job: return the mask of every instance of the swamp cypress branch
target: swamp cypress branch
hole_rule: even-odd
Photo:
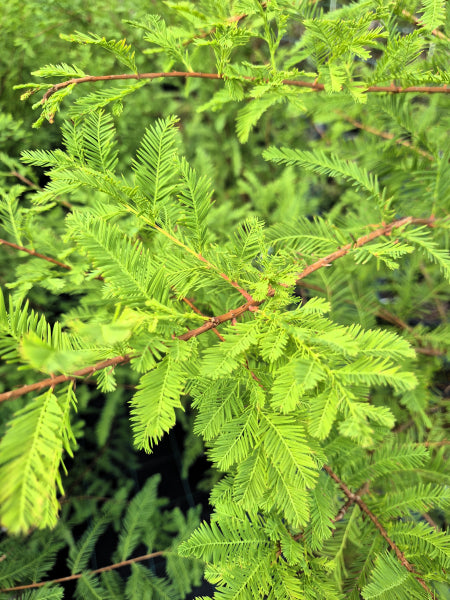
[[[328,256],[317,261],[298,274],[297,283],[305,277],[348,253],[351,249],[360,247],[383,235],[389,235],[394,229],[411,224],[425,224],[433,227],[436,219],[432,216],[427,219],[408,217],[394,221],[358,238],[355,242],[344,246]],[[86,367],[75,372],[71,375],[62,375],[53,377],[0,394],[0,402],[13,399],[29,392],[38,390],[81,377],[86,377],[98,370],[114,365],[129,362],[131,356],[127,355],[112,358],[92,366]],[[257,311],[259,306],[267,299],[275,295],[275,290],[269,287],[266,299],[258,301],[251,299],[244,304],[223,314],[212,317],[200,327],[190,330],[178,336],[180,340],[186,341],[215,328],[220,324],[235,319],[245,313]]]
[[[395,553],[400,562],[409,572],[413,574],[416,579],[425,590],[431,595],[433,595],[430,589],[423,579],[419,576],[412,565],[407,559],[395,543],[389,536],[386,530],[372,511],[368,507],[358,494],[353,493],[348,487],[334,472],[328,465],[324,465],[324,469],[329,475],[339,486],[346,496],[350,500],[357,504],[362,511],[366,514]]]
[[[18,591],[29,589],[33,589],[45,586],[47,584],[63,583],[79,579],[84,575],[90,576],[113,570],[139,562],[162,556],[166,553],[164,550],[155,552],[129,559],[90,571],[86,573],[80,573],[56,579],[44,581],[37,583],[33,583],[25,585],[8,588],[0,589],[0,594],[3,593]]]
[[[133,73],[129,74],[115,74],[95,76],[89,75],[71,79],[55,84],[44,93],[41,102],[43,104],[56,92],[69,86],[89,82],[120,80],[127,80],[131,79],[142,80],[146,79],[151,80],[161,78],[196,78],[222,80],[227,79],[223,75],[218,73],[196,72],[172,71],[170,72],[156,72],[137,74]],[[364,93],[386,93],[393,94],[416,93],[423,93],[427,94],[436,93],[450,93],[450,86],[446,84],[442,86],[412,86],[402,87],[393,84],[389,86],[370,86],[364,89]],[[317,82],[310,82],[302,80],[294,80],[286,79],[281,82],[284,85],[306,88],[319,92],[325,91],[325,85]],[[251,82],[256,81],[256,78],[248,76],[242,76],[243,80]]]

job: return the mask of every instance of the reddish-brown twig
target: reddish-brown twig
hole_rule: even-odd
[[[363,495],[369,492],[369,482],[365,482],[361,487],[356,493],[354,498],[349,498],[345,504],[341,508],[333,520],[333,524],[343,519],[345,515],[351,507],[355,502],[355,498]]]
[[[18,172],[14,170],[13,170],[8,174],[15,177],[21,181],[26,185],[31,188],[39,190],[42,189],[40,186],[35,184],[30,180]]]
[[[418,344],[422,344],[422,339],[420,335],[415,334],[414,329],[396,315],[392,314],[383,307],[377,311],[376,315],[382,319],[397,326],[398,327],[407,331],[413,335]],[[446,351],[435,348],[428,346],[415,345],[414,349],[416,353],[422,354],[430,356],[442,356],[446,355]]]
[[[433,216],[428,219],[418,219],[411,217],[406,217],[383,226],[370,233],[360,237],[354,243],[345,245],[333,253],[305,268],[298,276],[297,282],[313,272],[329,264],[336,259],[345,255],[353,248],[359,247],[383,235],[388,235],[395,229],[410,224],[425,224],[432,226],[435,220]],[[75,372],[70,376],[62,375],[54,378],[50,378],[11,391],[0,394],[0,402],[18,397],[26,393],[54,385],[81,376],[89,375],[95,371],[113,364],[118,364],[130,361],[130,356],[125,357],[116,357],[110,361],[117,360],[117,363],[104,362]],[[201,326],[178,336],[179,340],[188,340],[214,328],[221,323],[233,320],[245,313],[255,311],[265,300],[258,301],[252,300],[221,315],[212,317]],[[275,290],[270,287],[266,299],[274,296]],[[99,367],[102,363],[104,367]]]
[[[54,377],[47,378],[35,383],[22,386],[18,388],[0,394],[0,402],[4,401],[11,400],[27,393],[37,391],[47,387],[53,387],[61,383],[81,378],[87,377],[98,371],[111,366],[128,363],[131,359],[131,355],[125,355],[123,356],[118,356],[102,361],[91,366],[85,367],[74,372],[70,375],[61,375]]]
[[[62,268],[67,270],[71,270],[70,266],[55,259],[51,257],[44,255],[33,250],[16,244],[2,239],[0,239],[0,246],[5,245],[13,248],[27,253],[35,257],[39,258],[57,265]]]
[[[417,153],[431,161],[435,161],[433,155],[419,148],[418,148],[408,141],[397,138],[397,140],[393,134],[389,132],[385,132],[364,124],[348,116],[341,111],[337,111],[340,117],[350,123],[357,128],[368,132],[384,139],[394,141],[396,144],[401,145]]]
[[[198,72],[170,71],[172,72],[156,72],[137,74],[133,73],[129,74],[115,74],[95,76],[89,75],[60,82],[54,85],[44,93],[41,103],[44,104],[54,93],[71,85],[78,85],[82,83],[90,82],[134,79],[139,80],[150,80],[162,78],[195,78],[221,80],[225,79],[224,75],[216,73]],[[364,93],[388,93],[392,94],[417,93],[450,93],[450,87],[446,84],[442,86],[410,86],[404,87],[393,84],[389,86],[370,86],[366,88],[362,87]],[[281,82],[284,85],[306,88],[319,92],[325,91],[325,85],[316,81],[312,82],[301,80],[294,80],[286,79]],[[251,82],[256,81],[255,77],[243,76],[242,79]]]
[[[99,568],[85,573],[81,573],[68,576],[51,580],[8,588],[0,589],[0,593],[4,593],[42,587],[49,584],[63,583],[79,579],[84,575],[90,576],[109,571],[133,564],[133,563],[140,562],[165,555],[165,551],[158,551],[149,554],[143,555]]]
[[[381,524],[378,519],[359,496],[351,491],[348,487],[334,472],[328,465],[324,465],[324,469],[339,486],[349,500],[351,500],[358,505],[361,510],[366,514],[394,552],[400,562],[408,571],[412,573],[423,588],[432,596],[431,590],[425,582],[416,572],[414,568],[395,543],[389,536],[385,528]]]
[[[381,236],[385,236],[390,235],[393,230],[409,224],[424,224],[432,226],[435,220],[432,215],[429,219],[419,219],[411,217],[407,217],[394,221],[375,230],[359,238],[353,243],[343,246],[334,252],[310,265],[303,270],[297,277],[297,282],[319,269],[330,264],[338,258],[343,256],[352,250],[360,247]]]
[[[414,15],[412,14],[408,11],[404,9],[402,11],[402,15],[404,16],[418,26],[423,26],[423,24],[421,20]],[[447,36],[443,33],[437,29],[431,30],[431,34],[443,40],[448,40]]]

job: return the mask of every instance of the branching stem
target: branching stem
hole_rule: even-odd
[[[360,247],[383,235],[388,235],[395,229],[410,224],[424,224],[434,226],[435,218],[432,216],[427,219],[408,217],[394,221],[358,238],[355,242],[344,246],[324,258],[320,259],[307,267],[298,275],[297,282],[312,273],[348,253],[351,249]],[[132,358],[127,355],[112,358],[92,366],[76,371],[71,375],[62,375],[53,377],[0,394],[0,401],[10,400],[29,392],[56,385],[60,383],[80,377],[85,377],[100,369],[114,365],[128,362]],[[266,299],[258,301],[251,299],[244,304],[221,315],[212,317],[198,328],[190,330],[177,337],[181,340],[186,341],[215,328],[220,324],[235,319],[248,311],[253,313],[267,299],[275,295],[275,290],[270,286]]]
[[[358,494],[354,494],[348,487],[334,472],[328,465],[324,465],[324,469],[329,475],[339,486],[349,500],[357,504],[359,507],[370,519],[391,548],[395,553],[400,562],[408,571],[412,573],[423,588],[432,596],[432,593],[430,589],[423,579],[418,576],[414,568],[395,543],[389,536],[387,532],[378,519],[372,512]]]
[[[125,355],[123,356],[118,356],[102,361],[91,366],[86,367],[74,372],[70,375],[61,375],[54,377],[47,378],[35,383],[22,386],[18,388],[0,394],[0,402],[13,399],[30,392],[38,391],[44,388],[53,387],[61,383],[79,378],[87,377],[102,369],[120,364],[125,364],[131,360],[131,355]]]
[[[57,265],[62,268],[67,270],[71,270],[70,266],[55,259],[46,255],[39,253],[34,250],[16,244],[12,242],[7,241],[3,239],[0,239],[0,246],[5,245],[13,248],[27,253],[35,257],[39,258]]]
[[[162,556],[167,552],[164,551],[159,551],[144,555],[143,555],[99,568],[85,573],[80,573],[56,579],[35,583],[8,588],[0,589],[0,594],[10,592],[42,587],[49,584],[63,583],[79,579],[84,575],[94,575],[113,570],[139,562]]]
[[[370,126],[364,124],[350,117],[341,111],[337,111],[339,116],[357,128],[382,138],[388,140],[394,141],[396,144],[401,145],[417,153],[431,161],[435,161],[433,155],[413,145],[411,142],[397,138],[392,133],[379,130]]]
[[[71,85],[77,85],[88,82],[137,79],[142,80],[146,79],[150,80],[162,78],[196,78],[222,80],[226,78],[221,74],[216,73],[198,72],[171,71],[169,72],[155,72],[138,74],[132,73],[103,75],[97,76],[89,75],[71,79],[55,84],[44,93],[41,104],[44,104],[54,93]],[[389,93],[393,94],[414,93],[450,93],[450,86],[446,84],[442,86],[415,86],[401,87],[393,84],[389,86],[370,86],[364,89],[364,93]],[[310,89],[317,92],[321,92],[325,91],[325,85],[316,81],[312,82],[301,80],[296,80],[284,79],[281,83],[285,85]],[[255,77],[243,76],[241,79],[252,82],[256,81]]]

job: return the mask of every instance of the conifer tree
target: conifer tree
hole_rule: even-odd
[[[450,549],[445,529],[450,497],[445,471],[445,363],[449,340],[446,318],[450,264],[447,251],[450,174],[448,87],[449,14],[442,0],[363,0],[338,7],[305,0],[155,3],[160,12],[127,20],[124,26],[141,34],[140,52],[125,40],[107,39],[102,32],[75,32],[63,39],[114,56],[118,72],[94,73],[73,63],[47,64],[32,74],[40,80],[20,86],[40,111],[34,126],[61,127],[61,148],[23,150],[22,164],[46,171],[47,184],[33,191],[17,184],[1,187],[2,250],[19,253],[0,297],[0,348],[2,361],[13,365],[11,387],[0,394],[7,417],[0,445],[0,519],[7,535],[0,545],[0,597],[64,598],[64,578],[47,582],[46,576],[60,547],[67,546],[68,581],[77,581],[78,598],[185,598],[203,574],[215,587],[214,598],[226,600],[289,599],[411,600],[445,597]],[[159,476],[151,477],[135,496],[97,481],[95,496],[114,496],[88,515],[79,503],[72,513],[64,505],[67,463],[74,464],[86,430],[76,411],[88,405],[90,376],[107,399],[96,426],[96,436],[105,446],[114,416],[126,422],[121,385],[135,386],[127,407],[135,452],[151,453],[180,419],[188,429],[185,465],[204,452],[214,468],[209,519],[199,523],[199,510],[168,510],[157,492]],[[41,289],[49,296],[71,297],[71,307],[52,322],[33,303],[34,292]],[[107,527],[118,533],[110,565],[90,569],[90,556]],[[160,556],[165,558],[166,578],[140,563]],[[149,123],[127,110],[151,104]],[[85,523],[82,537],[74,539],[71,525]]]

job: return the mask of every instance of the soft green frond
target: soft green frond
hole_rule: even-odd
[[[46,585],[36,590],[27,591],[21,595],[21,600],[62,600],[64,596],[64,587],[57,585]]]
[[[32,310],[28,309],[28,301],[24,304],[14,302],[11,296],[7,306],[1,289],[0,291],[0,355],[5,360],[17,362],[19,355],[19,345],[26,336],[33,336],[52,350],[70,352],[80,349],[80,343],[76,336],[63,331],[60,323],[56,322],[52,327],[43,316]]]
[[[300,251],[304,254],[308,254],[312,255],[321,254],[327,255],[335,250],[341,245],[346,243],[347,241],[341,232],[332,224],[317,216],[312,220],[302,217],[294,221],[275,225],[271,227],[267,230],[267,239],[284,248]]]
[[[0,512],[2,525],[12,534],[24,533],[37,525],[41,528],[56,526],[59,507],[56,495],[56,485],[61,489],[61,478],[58,470],[62,459],[63,449],[62,431],[64,426],[64,414],[56,396],[50,390],[26,404],[23,408],[16,412],[0,444],[0,477],[2,484],[0,491]]]
[[[362,483],[367,480],[375,481],[379,478],[399,471],[414,470],[424,465],[429,459],[429,454],[426,448],[420,445],[396,442],[392,441],[387,441],[380,447],[375,450],[368,465],[365,459],[363,465],[358,465],[355,474],[358,482]]]
[[[77,585],[76,589],[75,596],[77,600],[104,600],[106,594],[105,590],[95,575],[90,575],[86,573],[77,581]]]
[[[85,34],[80,32],[76,32],[70,35],[60,34],[61,38],[71,42],[82,44],[89,44],[96,45],[103,48],[114,55],[118,61],[129,68],[132,72],[137,73],[137,68],[134,59],[135,52],[131,50],[131,45],[127,45],[125,39],[119,40],[120,41],[113,40],[107,41],[105,38],[93,33]]]
[[[386,82],[393,78],[406,79],[409,73],[414,72],[415,68],[414,63],[420,55],[426,42],[417,30],[405,35],[399,34],[389,36],[384,54],[377,62],[376,68],[373,72],[370,83]]]
[[[31,74],[35,76],[44,78],[49,77],[53,77],[58,76],[67,79],[79,77],[83,77],[87,74],[75,65],[70,65],[63,62],[56,65],[48,64],[33,72]]]
[[[183,514],[180,508],[176,507],[171,511],[170,516],[172,520],[171,527],[167,527],[168,530],[172,530],[175,534],[172,544],[172,550],[165,553],[166,559],[166,570],[167,574],[173,583],[173,587],[177,593],[177,598],[181,598],[186,597],[193,587],[197,587],[200,585],[203,572],[201,561],[195,558],[182,557],[178,551],[179,546],[190,537],[200,524],[200,516],[201,506],[188,509],[187,513]]]
[[[111,109],[114,116],[120,116],[123,109],[122,100],[127,96],[137,91],[141,88],[149,83],[148,80],[141,80],[133,83],[116,87],[111,87],[105,90],[98,90],[85,95],[79,98],[70,106],[69,113],[72,118],[78,118],[102,109],[113,102]]]
[[[118,161],[118,153],[116,139],[116,134],[113,119],[109,114],[105,114],[102,110],[98,110],[91,113],[86,119],[83,124],[83,139],[84,156],[89,166],[99,171],[114,171]]]
[[[264,506],[270,511],[274,511],[284,519],[295,530],[302,528],[308,523],[310,517],[309,498],[307,492],[303,489],[303,485],[299,486],[297,482],[294,482],[286,476],[279,464],[268,460],[268,478],[271,483],[268,496],[265,500]]]
[[[257,414],[253,408],[248,408],[241,416],[234,419],[223,425],[219,436],[215,441],[209,454],[210,459],[214,462],[219,470],[224,471],[228,470],[233,464],[242,462],[248,456],[252,448],[259,442],[258,429],[258,421]]]
[[[311,55],[315,62],[321,64],[332,64],[340,60],[348,60],[356,56],[366,61],[371,57],[370,47],[378,47],[377,40],[388,36],[381,26],[373,27],[373,20],[376,15],[365,7],[364,12],[359,14],[354,19],[342,17],[339,13],[329,12],[325,18],[305,19],[304,24],[306,31],[302,37],[300,47],[305,48],[306,55]]]
[[[227,328],[224,341],[207,349],[203,354],[201,372],[203,376],[213,379],[226,375],[237,369],[239,365],[245,362],[245,353],[249,348],[257,343],[257,329],[254,322],[248,323],[240,323]]]
[[[87,567],[95,546],[100,536],[103,534],[107,527],[110,519],[105,515],[100,515],[95,518],[93,522],[83,534],[75,546],[71,548],[67,562],[72,574],[80,573]]]
[[[336,504],[333,491],[333,485],[329,477],[322,471],[317,481],[317,485],[310,492],[309,497],[311,521],[304,533],[303,539],[313,551],[317,551],[321,549],[325,540],[329,539],[333,533],[333,521],[336,516]]]
[[[24,163],[44,167],[62,167],[66,162],[66,166],[72,163],[70,159],[62,150],[58,149],[52,151],[39,149],[37,150],[24,150],[21,154],[21,158]]]
[[[176,125],[179,119],[175,117],[171,117],[158,120],[154,126],[147,128],[137,153],[137,158],[133,163],[133,168],[142,193],[148,200],[146,204],[139,207],[142,212],[150,213],[152,217],[156,218],[159,207],[165,203],[178,188],[178,165],[176,159]]]
[[[268,558],[264,557],[254,561],[245,569],[238,567],[234,568],[231,573],[223,578],[226,587],[221,587],[215,594],[217,600],[256,600],[265,598],[272,585],[272,580],[269,568],[270,564]]]
[[[180,556],[195,556],[207,562],[218,564],[224,562],[238,563],[246,560],[249,555],[257,560],[270,554],[274,554],[274,549],[256,520],[253,524],[251,521],[230,523],[224,520],[217,523],[213,521],[209,524],[203,522],[194,532],[178,549]]]
[[[135,444],[138,448],[150,453],[154,444],[158,443],[165,432],[169,431],[176,421],[175,408],[181,408],[180,397],[184,389],[186,374],[181,364],[166,356],[158,364],[156,368],[142,376],[136,393],[131,401],[131,418]]]
[[[166,23],[159,15],[147,14],[144,18],[139,21],[127,21],[127,23],[144,31],[144,39],[149,42],[156,45],[159,49],[152,49],[149,53],[164,51],[170,58],[169,70],[174,61],[184,65],[188,70],[192,70],[189,61],[189,55],[188,50],[185,50],[181,39],[176,30],[172,27],[167,27]]]
[[[361,357],[339,369],[334,369],[333,373],[344,385],[350,383],[363,383],[367,385],[390,385],[399,392],[404,392],[414,388],[418,384],[414,373],[401,371],[399,366],[395,366],[388,360],[380,358],[378,359]]]
[[[140,241],[134,242],[120,230],[118,226],[98,217],[85,213],[78,212],[68,216],[66,221],[70,234],[82,250],[93,260],[94,266],[101,269],[102,275],[108,285],[107,294],[127,302],[131,307],[144,306],[146,301],[153,299],[163,303],[168,301],[169,288],[163,271],[151,257],[149,250],[145,249]]]
[[[341,159],[337,156],[332,154],[327,154],[322,151],[303,151],[286,147],[280,148],[271,147],[263,152],[263,157],[267,160],[280,164],[296,166],[316,173],[339,178],[340,177],[346,181],[350,181],[355,188],[367,192],[370,196],[376,198],[381,204],[382,198],[382,194],[377,177],[355,162],[348,161]]]
[[[329,434],[337,415],[338,409],[341,399],[337,390],[327,387],[324,391],[311,397],[309,404],[309,413],[308,430],[311,435],[319,439],[326,439]]]
[[[386,553],[377,558],[369,583],[363,588],[362,593],[364,600],[428,600],[429,596],[424,589],[413,576],[398,561],[393,554]]]
[[[23,186],[16,185],[11,187],[8,192],[6,192],[0,188],[0,227],[11,236],[14,242],[19,245],[23,245],[22,240],[24,225],[24,210],[19,204],[20,195],[22,194],[24,190]]]
[[[287,332],[280,324],[277,319],[273,319],[269,326],[269,328],[265,330],[260,327],[260,332],[259,347],[261,356],[265,362],[274,362],[282,356],[289,339]]]
[[[199,177],[194,169],[193,170],[183,157],[180,166],[181,184],[178,199],[186,210],[185,217],[179,221],[188,229],[189,237],[193,242],[193,247],[197,252],[201,252],[205,246],[207,234],[206,221],[211,205],[212,190],[210,181],[206,176]]]
[[[271,393],[272,397],[271,402],[272,407],[284,413],[288,413],[294,410],[300,401],[305,392],[315,388],[318,383],[326,377],[326,373],[319,362],[298,357],[293,357],[288,364],[281,367],[274,373],[274,383],[271,389]]]
[[[128,506],[124,519],[115,556],[116,561],[118,562],[128,559],[136,547],[146,534],[152,518],[157,508],[157,487],[162,477],[158,474],[148,479],[144,486],[133,498]]]
[[[264,452],[290,482],[295,482],[299,489],[315,486],[318,474],[316,466],[311,456],[311,450],[308,444],[303,428],[294,417],[281,415],[261,411],[261,434],[263,438]]]
[[[389,528],[389,536],[396,541],[400,547],[407,548],[408,555],[418,555],[432,561],[438,561],[438,563],[444,570],[450,567],[450,537],[446,531],[437,531],[431,527],[426,523],[421,522],[416,524],[398,522]]]
[[[419,484],[418,486],[403,488],[399,491],[386,493],[384,497],[377,501],[374,507],[377,512],[389,518],[398,517],[409,514],[413,511],[420,512],[425,512],[435,506],[439,506],[445,508],[450,506],[450,491],[448,487],[444,486],[429,484]]]
[[[262,448],[258,447],[244,460],[238,464],[236,475],[233,482],[233,496],[236,502],[240,504],[244,509],[250,512],[254,512],[260,503],[263,496],[268,486],[266,462]]]
[[[153,600],[178,600],[179,596],[170,584],[165,579],[158,577],[149,569],[138,563],[131,564],[131,575],[127,580],[125,592],[125,596],[126,600],[145,600],[150,597]]]
[[[236,123],[236,131],[238,138],[241,143],[246,143],[251,132],[262,116],[270,107],[277,103],[283,102],[285,99],[283,95],[275,91],[273,92],[269,92],[259,98],[251,99],[244,108],[240,109],[237,116]]]
[[[415,352],[413,348],[406,339],[395,333],[381,329],[367,330],[363,330],[356,324],[349,327],[349,333],[354,336],[359,346],[359,352],[364,355],[376,357],[378,356],[397,360],[403,358],[415,358]]]
[[[305,598],[302,584],[297,575],[295,568],[290,568],[278,562],[274,571],[273,582],[273,586],[271,590],[272,596],[268,596],[278,600],[301,600]]]
[[[421,5],[422,3],[423,12],[420,18],[421,25],[430,32],[439,27],[445,22],[446,12],[446,4],[445,0],[422,0]]]
[[[424,227],[402,231],[401,236],[413,245],[430,261],[438,265],[443,276],[450,282],[450,258],[447,249],[439,247],[430,234]]]
[[[64,544],[59,527],[52,529],[36,530],[27,537],[27,544],[17,542],[26,538],[14,536],[3,537],[0,543],[0,556],[4,557],[0,562],[0,584],[2,588],[9,587],[28,581],[34,581],[44,579],[52,569],[58,553]]]
[[[244,410],[239,381],[228,379],[219,379],[213,382],[207,379],[207,384],[201,393],[200,390],[194,390],[193,394],[195,398],[193,402],[193,407],[198,409],[198,414],[195,421],[194,432],[198,435],[202,435],[205,440],[210,440],[217,436],[221,431],[224,424],[240,414]]]
[[[248,268],[247,263],[256,258],[258,254],[265,253],[264,224],[260,219],[253,217],[246,220],[233,235],[233,245],[231,249],[231,254],[238,262],[238,268]]]
[[[115,571],[109,571],[102,573],[100,577],[102,585],[106,592],[107,596],[110,600],[123,600],[124,596],[124,584],[123,580],[119,574]]]

